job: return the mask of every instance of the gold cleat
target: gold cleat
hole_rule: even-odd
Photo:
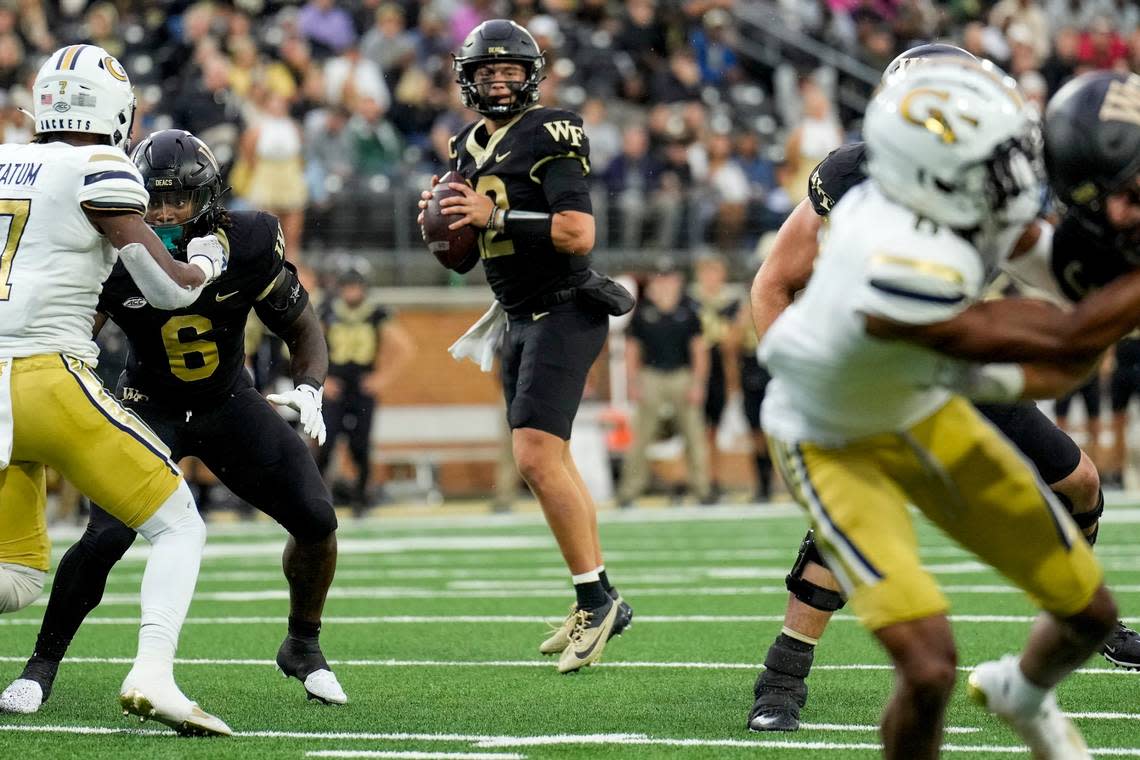
[[[196,703],[191,702],[188,711],[168,711],[158,709],[138,688],[131,688],[120,695],[119,700],[124,715],[137,715],[142,723],[151,718],[170,727],[181,736],[232,736],[233,732],[224,721],[203,711]]]
[[[610,637],[618,617],[619,604],[610,599],[605,606],[592,611],[577,609],[573,615],[573,626],[569,636],[569,643],[561,655],[558,665],[559,673],[571,673],[599,661],[606,644]]]
[[[550,625],[550,636],[539,645],[539,652],[544,655],[552,655],[562,653],[570,643],[570,635],[573,630],[578,608],[576,603],[571,605],[567,617],[558,625]]]

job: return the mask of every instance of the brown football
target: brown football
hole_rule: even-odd
[[[423,236],[429,249],[443,266],[454,270],[471,257],[477,248],[477,240],[480,230],[471,225],[466,225],[457,229],[452,230],[447,227],[461,217],[457,215],[444,215],[440,206],[442,199],[463,195],[447,186],[449,182],[466,183],[466,179],[456,171],[449,171],[440,180],[432,192],[432,197],[424,211]]]

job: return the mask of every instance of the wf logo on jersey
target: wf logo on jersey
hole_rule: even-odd
[[[561,120],[547,123],[543,125],[554,140],[559,142],[568,141],[572,147],[581,147],[584,131],[582,128],[573,124],[568,120]]]

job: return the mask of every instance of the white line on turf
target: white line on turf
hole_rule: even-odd
[[[556,622],[555,618],[547,616],[473,615],[393,615],[389,616],[331,616],[323,618],[324,625],[435,624],[538,624]],[[771,623],[784,621],[784,615],[640,615],[635,619],[639,625],[647,624],[732,623]],[[250,616],[246,617],[215,617],[187,618],[184,624],[209,625],[280,625],[284,618],[280,616]],[[1031,623],[1037,618],[1029,615],[965,615],[951,615],[951,622],[986,624]],[[84,625],[137,625],[140,619],[133,617],[93,617],[84,619]],[[41,621],[36,618],[0,618],[0,626],[39,626]],[[833,622],[858,622],[854,616],[840,614],[832,617]]]
[[[344,758],[400,758],[406,760],[525,760],[526,755],[517,753],[439,752],[407,751],[344,750],[321,750],[305,752],[305,757]]]
[[[475,661],[378,659],[329,659],[328,663],[334,666],[357,667],[480,667],[503,668],[550,668],[549,662],[534,660],[497,660]],[[628,661],[607,661],[604,668],[707,670],[754,670],[762,666],[752,663],[712,662]],[[235,658],[231,659],[211,658],[177,658],[174,663],[184,665],[235,666],[275,666],[274,660]],[[892,666],[887,664],[818,664],[813,666],[814,671],[892,671]],[[70,664],[132,664],[135,659],[128,657],[69,657],[66,661]],[[1080,668],[1075,673],[1090,675],[1121,675],[1134,678],[1133,671],[1120,668]],[[0,662],[25,662],[27,657],[17,656],[0,656]],[[961,665],[957,669],[968,673],[974,666]]]
[[[439,742],[468,742],[479,748],[500,748],[554,745],[616,744],[682,747],[713,747],[842,750],[881,750],[881,744],[860,742],[854,743],[811,741],[675,738],[659,738],[641,734],[609,734],[530,736],[497,736],[441,734],[329,732],[236,731],[234,736],[248,738],[280,738],[326,740],[416,741]],[[0,731],[16,732],[103,735],[130,733],[176,740],[175,734],[164,731],[78,726],[56,726],[0,725]],[[1006,745],[961,745],[947,744],[942,747],[943,752],[970,754],[986,753],[1007,754],[1025,754],[1025,747]],[[1100,756],[1140,757],[1140,748],[1091,748],[1092,754]]]
[[[562,585],[548,589],[519,589],[515,588],[468,590],[444,590],[413,587],[335,587],[329,590],[328,599],[397,599],[558,598],[566,597],[570,592]],[[235,603],[285,600],[289,598],[288,588],[248,591],[197,592],[194,596],[195,601],[229,602]],[[736,596],[771,595],[786,596],[788,592],[783,585],[766,586],[720,587],[702,587],[698,593],[702,596]],[[954,594],[1003,595],[1025,593],[1011,586],[999,585],[947,585],[941,586],[944,592]],[[631,597],[666,596],[675,597],[679,587],[639,587],[635,585],[623,585],[621,589]],[[138,606],[138,593],[105,594],[100,605],[123,605]],[[1118,584],[1112,586],[1113,593],[1140,593],[1140,584]],[[33,605],[46,606],[47,598],[40,598]]]

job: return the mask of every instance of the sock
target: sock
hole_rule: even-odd
[[[289,615],[288,622],[288,632],[291,637],[302,640],[318,640],[320,631],[321,624],[302,620]]]
[[[580,609],[592,610],[603,606],[611,600],[599,578],[599,573],[596,569],[583,574],[571,575],[577,597],[577,604]]]
[[[1009,690],[1010,702],[1019,715],[1031,715],[1037,711],[1050,690],[1039,686],[1029,681],[1021,670],[1020,658],[1011,659],[1009,671]]]
[[[613,584],[609,580],[604,565],[600,565],[597,571],[599,579],[607,593],[613,592],[614,588]]]
[[[111,566],[99,560],[81,541],[68,549],[58,567],[34,652],[34,657],[58,663],[62,660],[71,641],[87,614],[98,605],[104,592]]]
[[[178,488],[138,530],[153,546],[145,568],[141,588],[141,620],[135,668],[144,667],[151,672],[172,677],[174,657],[180,631],[194,592],[206,537],[205,526],[200,517],[188,488],[182,481]]]
[[[788,627],[783,626],[781,636],[791,640],[797,641],[811,647],[818,645],[819,640],[806,635]]]
[[[795,638],[785,633],[790,629],[784,628],[780,635],[776,639],[774,643],[775,645],[798,652],[809,652],[816,646],[799,638]]]

